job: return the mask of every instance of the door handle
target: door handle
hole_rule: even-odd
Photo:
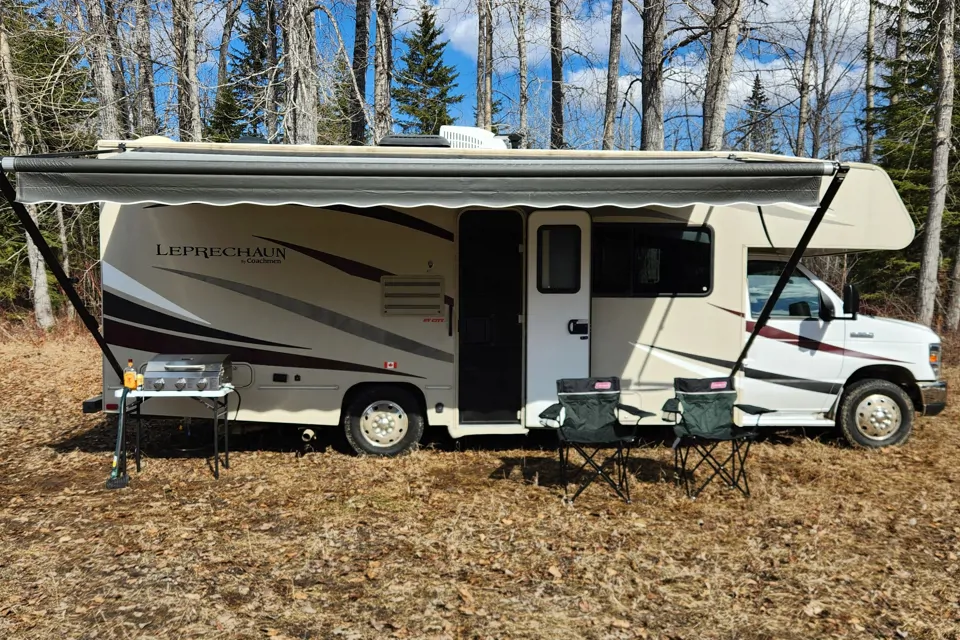
[[[587,336],[589,332],[589,320],[584,320],[572,319],[568,321],[567,328],[569,334],[583,336]]]

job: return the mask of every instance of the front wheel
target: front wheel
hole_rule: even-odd
[[[356,452],[363,455],[394,456],[410,451],[416,448],[424,432],[424,418],[415,397],[404,389],[384,385],[365,389],[356,395],[347,408],[344,420],[344,428],[347,441]]]
[[[856,382],[846,390],[839,406],[837,423],[847,441],[854,446],[869,448],[877,448],[902,444],[910,437],[914,421],[914,409],[913,402],[902,387],[888,381],[879,379],[869,379]]]

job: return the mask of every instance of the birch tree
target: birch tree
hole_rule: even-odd
[[[195,0],[172,0],[174,44],[176,60],[177,88],[177,113],[179,124],[180,140],[185,141],[200,141],[202,137],[202,124],[200,112],[200,92],[197,71],[197,41],[196,36],[197,24]]]
[[[24,129],[24,120],[20,105],[20,98],[8,31],[8,8],[0,7],[0,82],[2,82],[6,107],[5,119],[9,129],[11,153],[15,155],[29,154],[29,150]],[[55,322],[47,279],[45,263],[32,239],[27,234],[26,239],[28,262],[31,278],[31,290],[35,319],[40,329],[49,330],[54,326]],[[36,207],[28,204],[27,209],[34,222],[38,221]]]
[[[366,136],[366,119],[365,112],[366,90],[366,74],[369,63],[370,0],[357,0],[355,18],[355,29],[352,68],[356,90],[351,92],[349,102],[351,125],[351,144],[358,145],[364,144]]]
[[[742,7],[741,0],[716,0],[714,13],[709,23],[710,41],[703,109],[702,150],[718,150],[722,148],[725,129],[725,122],[729,89],[740,30]]]
[[[392,127],[391,100],[392,65],[392,34],[393,4],[392,0],[376,0],[376,37],[374,55],[374,116],[373,133],[375,145],[382,138],[390,134]]]
[[[153,60],[150,23],[152,11],[149,0],[136,0],[134,43],[137,66],[137,118],[139,125],[139,134],[143,136],[154,135],[157,131]]]
[[[875,118],[875,56],[876,0],[867,0],[869,5],[868,10],[868,20],[865,53],[865,100],[864,129],[865,141],[863,153],[863,162],[872,163],[874,154]]]
[[[927,219],[925,224],[923,250],[919,286],[919,316],[922,323],[930,327],[934,318],[940,260],[940,246],[942,222],[948,184],[948,166],[952,128],[953,102],[955,85],[954,62],[955,0],[938,0],[936,8],[938,31],[937,53],[938,87],[934,121],[930,191]],[[955,328],[960,315],[960,299],[955,294],[951,299],[948,315],[948,325]]]
[[[519,132],[522,136],[521,143],[521,148],[528,148],[529,143],[528,120],[529,91],[526,20],[528,8],[525,0],[517,0],[515,7],[515,20],[512,19],[517,46],[518,66],[518,110]]]
[[[813,0],[806,39],[799,88],[799,100],[797,133],[794,153],[799,156],[803,156],[806,148],[806,134],[809,121],[809,106],[813,69],[813,62],[815,42],[820,11],[820,0]]]
[[[608,55],[608,63],[603,123],[602,148],[608,150],[613,148],[615,117],[618,99],[618,93],[622,32],[623,0],[612,0],[610,31],[610,39]]]

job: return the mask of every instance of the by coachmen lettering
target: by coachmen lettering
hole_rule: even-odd
[[[176,246],[157,244],[156,255],[161,256],[198,257],[207,259],[221,257],[257,259],[252,261],[279,261],[285,259],[285,248],[279,247],[249,247],[229,246],[225,247],[186,245]]]

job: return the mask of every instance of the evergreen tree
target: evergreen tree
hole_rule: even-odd
[[[213,142],[228,142],[238,139],[243,135],[246,128],[241,105],[237,98],[234,87],[222,87],[218,92],[210,119],[205,125],[204,138]]]
[[[918,0],[908,4],[910,28],[904,33],[904,49],[908,54],[903,61],[892,58],[880,60],[886,71],[882,76],[883,83],[876,91],[885,98],[876,109],[879,134],[877,142],[878,163],[888,172],[907,208],[916,222],[918,233],[913,242],[903,251],[868,254],[861,257],[852,275],[862,285],[865,292],[884,292],[864,295],[865,302],[886,302],[892,292],[914,307],[923,241],[922,234],[927,212],[932,155],[933,115],[938,89],[936,65],[931,63],[928,55],[937,36],[937,26],[934,19],[937,0]],[[960,213],[956,204],[955,195],[960,187],[960,171],[951,169],[941,237],[945,262],[941,271],[946,274],[960,230]],[[960,157],[955,148],[951,152],[950,167],[957,167]],[[960,112],[954,110],[954,130],[960,130]],[[949,288],[942,285],[941,290],[945,296]],[[896,22],[894,18],[891,28],[896,30]]]
[[[756,74],[751,93],[743,106],[744,115],[738,128],[738,140],[731,146],[742,150],[761,153],[776,153],[775,129],[771,110],[765,90],[758,74]]]
[[[458,74],[453,67],[443,64],[443,54],[448,42],[438,40],[443,33],[443,28],[437,25],[435,11],[425,2],[421,6],[416,30],[403,39],[406,50],[401,60],[401,66],[396,75],[397,85],[393,94],[400,112],[407,119],[401,119],[399,123],[404,133],[437,134],[441,126],[454,123],[448,108],[462,101],[463,95],[452,95]]]
[[[348,145],[351,141],[351,120],[350,116],[352,105],[350,98],[354,91],[352,70],[341,56],[338,56],[334,69],[332,95],[328,96],[319,104],[318,123],[318,144],[339,145]]]
[[[246,0],[249,19],[238,26],[239,48],[232,53],[231,83],[234,88],[233,92],[245,125],[244,134],[261,137],[266,136],[266,87],[272,71],[278,76],[275,84],[278,88],[284,86],[280,80],[281,70],[271,70],[269,60],[270,21],[268,0]],[[229,104],[224,104],[225,113],[232,113]]]

